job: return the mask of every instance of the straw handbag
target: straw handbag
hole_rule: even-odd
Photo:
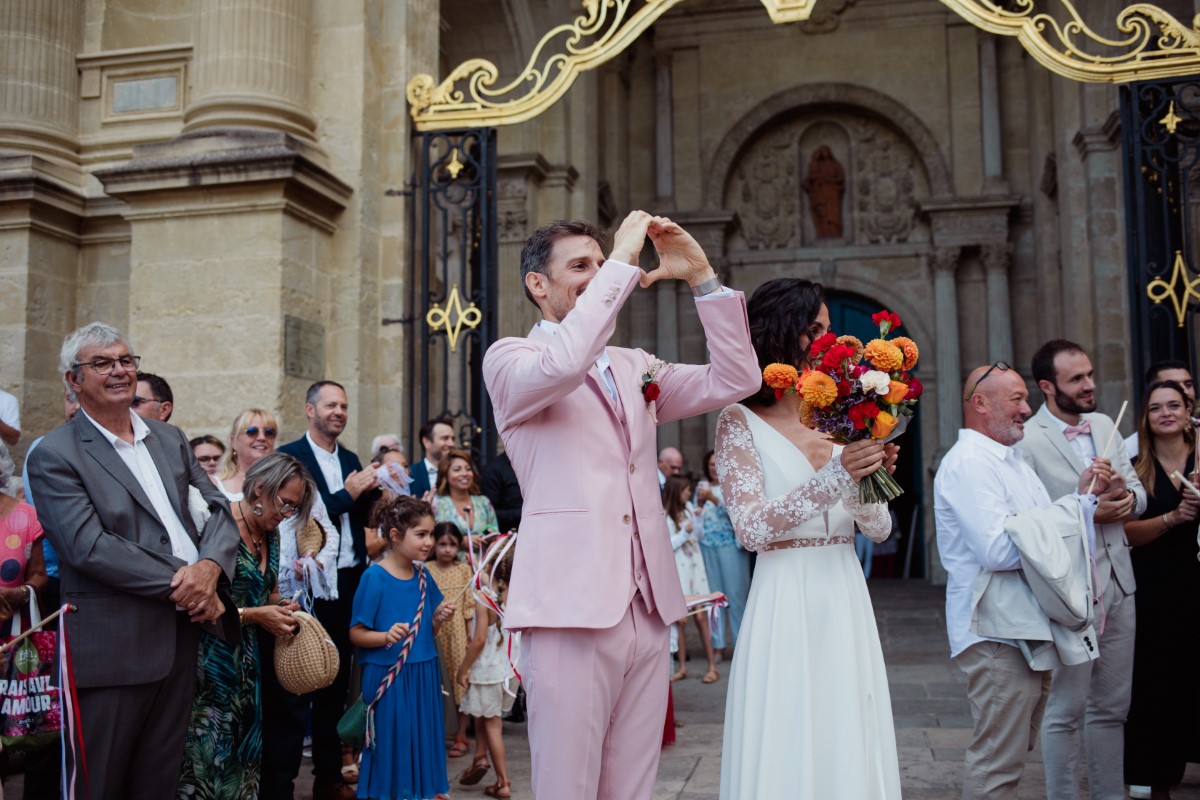
[[[299,626],[295,635],[285,635],[276,637],[274,662],[278,681],[285,690],[294,694],[303,695],[331,685],[337,675],[339,667],[339,655],[336,647],[323,627],[316,618],[302,611],[292,613]]]
[[[315,519],[310,517],[305,526],[296,533],[296,552],[298,557],[302,558],[310,554],[314,556],[321,551],[325,544],[325,532],[323,528]]]

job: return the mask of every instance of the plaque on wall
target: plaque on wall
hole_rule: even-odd
[[[292,377],[320,380],[324,377],[325,367],[325,334],[323,325],[291,316],[285,315],[284,341],[285,349],[284,358],[285,374]]]

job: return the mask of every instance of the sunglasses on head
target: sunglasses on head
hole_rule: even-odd
[[[244,429],[244,433],[251,438],[256,438],[260,431],[259,426],[251,426]],[[261,429],[262,434],[267,438],[275,438],[277,434],[277,430],[272,427],[263,427]]]
[[[978,387],[993,371],[998,369],[1002,371],[1010,370],[1011,366],[1006,361],[995,361],[973,385],[964,398],[964,402],[970,399],[978,388]]]

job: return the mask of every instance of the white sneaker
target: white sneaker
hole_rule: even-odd
[[[1149,800],[1152,796],[1151,787],[1145,786],[1129,785],[1129,797],[1138,800]]]

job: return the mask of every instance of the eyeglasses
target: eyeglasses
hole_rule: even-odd
[[[273,439],[277,436],[277,430],[272,427],[262,427],[261,432],[266,438]],[[244,429],[244,433],[251,438],[257,438],[261,429],[256,426],[251,426]]]
[[[979,386],[994,370],[998,369],[1002,371],[1007,371],[1012,368],[1007,362],[998,360],[976,381],[967,394],[964,399],[964,403],[971,398]]]
[[[218,462],[221,456],[219,455],[212,455],[208,456],[196,456],[198,462],[203,463],[214,463]]]
[[[145,398],[135,395],[130,405],[135,409],[146,403],[157,403],[161,404],[163,402],[155,398]]]
[[[78,362],[73,364],[71,368],[76,369],[86,366],[91,367],[97,374],[102,376],[111,374],[118,363],[125,372],[137,372],[142,357],[133,355],[125,355],[116,359],[104,357],[97,358],[87,362]]]
[[[290,518],[296,514],[299,510],[299,507],[286,502],[281,505],[278,497],[274,497],[274,501],[281,516],[285,518]]]

